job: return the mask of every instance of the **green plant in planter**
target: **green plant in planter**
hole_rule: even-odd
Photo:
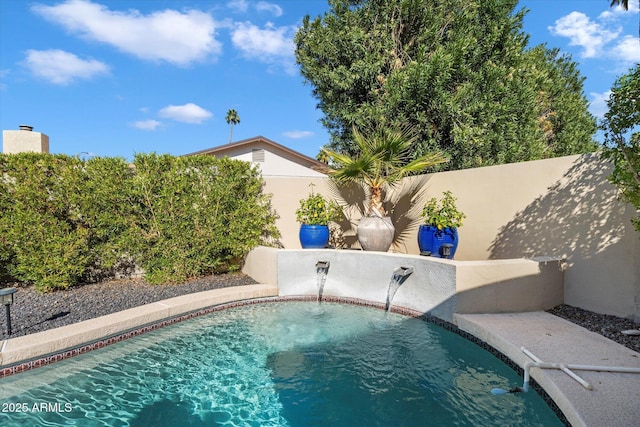
[[[317,194],[312,191],[308,197],[300,200],[300,205],[296,212],[296,220],[302,224],[311,225],[328,225],[329,221],[334,221],[338,219],[340,215],[340,210],[337,203],[327,201],[321,194]]]
[[[450,191],[443,192],[443,198],[439,201],[436,197],[432,198],[426,202],[423,208],[422,214],[425,224],[435,227],[439,230],[443,230],[445,228],[457,228],[462,226],[465,214],[458,210],[456,206],[456,199]]]
[[[336,152],[323,148],[323,153],[330,160],[330,164],[324,171],[339,184],[355,183],[364,186],[369,191],[369,199],[363,216],[358,223],[358,239],[363,249],[386,252],[391,245],[395,235],[395,228],[384,207],[384,193],[391,187],[401,182],[402,178],[423,171],[427,168],[448,160],[437,152],[427,154],[414,158],[413,153],[419,136],[415,129],[409,126],[398,128],[388,128],[380,125],[376,128],[368,130],[362,133],[353,127],[353,138],[359,150],[353,155]]]
[[[339,153],[323,148],[321,153],[330,159],[331,165],[325,169],[326,173],[338,183],[357,183],[363,185],[369,189],[370,196],[364,216],[376,216],[385,217],[387,213],[383,205],[383,192],[401,181],[404,177],[421,172],[432,166],[448,161],[441,153],[437,152],[426,154],[416,158],[412,158],[412,154],[418,139],[418,133],[414,128],[407,126],[400,128],[388,128],[382,126],[361,133],[355,126],[352,131],[353,138],[358,147],[358,152],[354,155]]]
[[[418,232],[418,244],[421,254],[452,259],[457,249],[459,240],[457,228],[461,226],[465,215],[457,209],[455,202],[456,200],[450,191],[444,191],[442,199],[432,198],[424,204],[422,215],[426,224],[420,225]]]
[[[300,243],[303,249],[322,249],[328,246],[330,238],[329,222],[339,219],[340,210],[337,203],[327,201],[322,195],[313,193],[313,190],[308,197],[300,200],[300,205],[296,212],[297,221],[301,223],[299,235]]]

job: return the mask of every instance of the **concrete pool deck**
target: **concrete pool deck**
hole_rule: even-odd
[[[522,368],[531,359],[520,350],[524,347],[544,362],[618,367],[640,368],[640,354],[602,336],[563,319],[545,312],[502,314],[454,314],[454,320],[458,328],[471,334],[495,348]],[[630,427],[640,425],[640,374],[586,371],[573,371],[593,386],[593,390],[588,390],[561,370],[532,368],[531,375],[544,389],[565,415],[572,426],[626,426]],[[503,388],[521,387],[521,383],[506,385]]]
[[[640,367],[640,354],[579,326],[545,312],[535,312],[503,314],[455,314],[453,323],[460,329],[473,335],[505,355],[522,368],[529,359],[519,348],[525,347],[545,362],[633,367]],[[167,319],[222,304],[278,296],[278,288],[272,285],[250,285],[246,286],[219,289],[176,297],[64,327],[3,341],[0,353],[0,367],[66,350],[70,348]],[[637,426],[640,419],[640,375],[633,374],[575,371],[594,387],[589,391],[561,371],[533,368],[530,375],[545,389],[573,426]],[[504,389],[521,385],[517,384],[503,384]]]

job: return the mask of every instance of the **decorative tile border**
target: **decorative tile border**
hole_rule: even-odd
[[[98,349],[180,322],[204,315],[232,308],[265,303],[293,301],[312,302],[318,301],[317,296],[285,296],[283,297],[267,297],[230,302],[187,313],[121,333],[77,347],[39,358],[6,367],[0,368],[0,379],[9,376],[67,359]],[[390,311],[397,314],[433,323],[470,341],[497,357],[508,366],[522,376],[524,372],[522,368],[502,353],[487,343],[468,333],[461,330],[453,324],[431,315],[403,307],[391,306]],[[343,297],[323,296],[321,302],[338,303],[370,307],[385,310],[384,304],[356,298]],[[545,401],[549,407],[553,410],[564,425],[571,426],[563,413],[542,387],[531,377],[531,386]]]

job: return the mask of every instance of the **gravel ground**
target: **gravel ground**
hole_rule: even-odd
[[[21,336],[70,324],[168,298],[208,290],[257,283],[246,275],[238,273],[204,277],[177,285],[150,285],[140,279],[117,280],[79,286],[63,291],[39,294],[30,286],[13,284],[18,290],[15,295],[15,304],[11,307],[12,337]],[[600,334],[633,350],[640,352],[640,336],[627,336],[620,332],[624,330],[640,329],[640,325],[630,320],[608,315],[603,315],[566,305],[560,305],[548,312],[573,322],[589,330]],[[0,313],[0,339],[7,338],[5,314]]]
[[[550,313],[568,320],[581,326],[589,330],[604,336],[637,352],[640,352],[640,336],[629,336],[621,333],[621,331],[630,330],[640,330],[640,323],[635,323],[633,320],[621,318],[614,316],[595,313],[568,305],[561,305],[547,311]]]
[[[17,291],[14,295],[14,304],[11,308],[12,338],[62,326],[169,298],[192,293],[233,286],[255,284],[256,282],[248,276],[238,273],[204,277],[180,284],[170,285],[149,285],[141,279],[126,279],[76,286],[64,291],[58,291],[42,294],[36,292],[32,286],[13,284]],[[0,339],[7,338],[5,313],[0,313],[0,327],[2,332]]]

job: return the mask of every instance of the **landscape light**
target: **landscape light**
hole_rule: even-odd
[[[4,305],[6,308],[7,330],[7,334],[10,335],[12,334],[11,320],[10,315],[10,307],[14,302],[14,293],[18,290],[15,288],[6,288],[0,289],[0,303]]]

